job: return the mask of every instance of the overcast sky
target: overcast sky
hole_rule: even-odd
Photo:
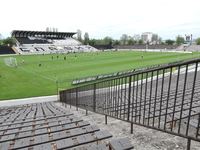
[[[2,0],[0,7],[0,33],[5,37],[9,35],[12,30],[37,30],[42,31],[46,29],[46,27],[54,27],[58,28],[58,31],[68,32],[76,32],[78,28],[83,32],[88,32],[91,39],[92,38],[102,38],[106,36],[110,36],[117,39],[124,33],[132,36],[135,34],[140,34],[147,31],[156,33],[164,39],[172,38],[173,39],[179,34],[183,36],[186,34],[193,34],[193,38],[200,37],[200,0]]]

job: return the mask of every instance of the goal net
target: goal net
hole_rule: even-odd
[[[4,61],[7,66],[12,67],[17,67],[17,62],[16,58],[12,57],[7,57],[9,58],[4,58]]]

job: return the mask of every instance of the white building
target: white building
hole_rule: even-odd
[[[144,42],[145,43],[151,43],[152,41],[153,33],[151,32],[144,32],[143,34],[142,32],[141,38]]]

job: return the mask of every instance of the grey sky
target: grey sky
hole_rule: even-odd
[[[91,38],[102,38],[106,36],[110,36],[117,39],[124,33],[133,36],[133,35],[148,31],[156,33],[164,39],[170,38],[173,39],[179,34],[184,36],[186,34],[193,34],[194,37],[200,37],[200,10],[199,8],[200,0],[3,0],[1,3],[0,12],[1,16],[0,29],[0,33],[5,36],[9,35],[11,31],[15,29],[22,30],[45,30],[46,27],[56,27],[60,31],[75,31],[80,28],[84,32],[88,32]]]

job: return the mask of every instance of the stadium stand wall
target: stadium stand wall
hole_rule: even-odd
[[[143,44],[141,45],[137,44],[135,45],[126,45],[118,46],[114,46],[115,49],[175,49],[179,46],[175,45],[160,45],[162,44],[156,45],[149,45],[147,46]]]
[[[108,49],[113,49],[114,47],[113,46],[109,44],[110,45],[93,45],[94,48],[95,46],[95,48],[103,50]]]
[[[0,55],[5,54],[15,54],[15,53],[11,47],[5,46],[0,46]]]

